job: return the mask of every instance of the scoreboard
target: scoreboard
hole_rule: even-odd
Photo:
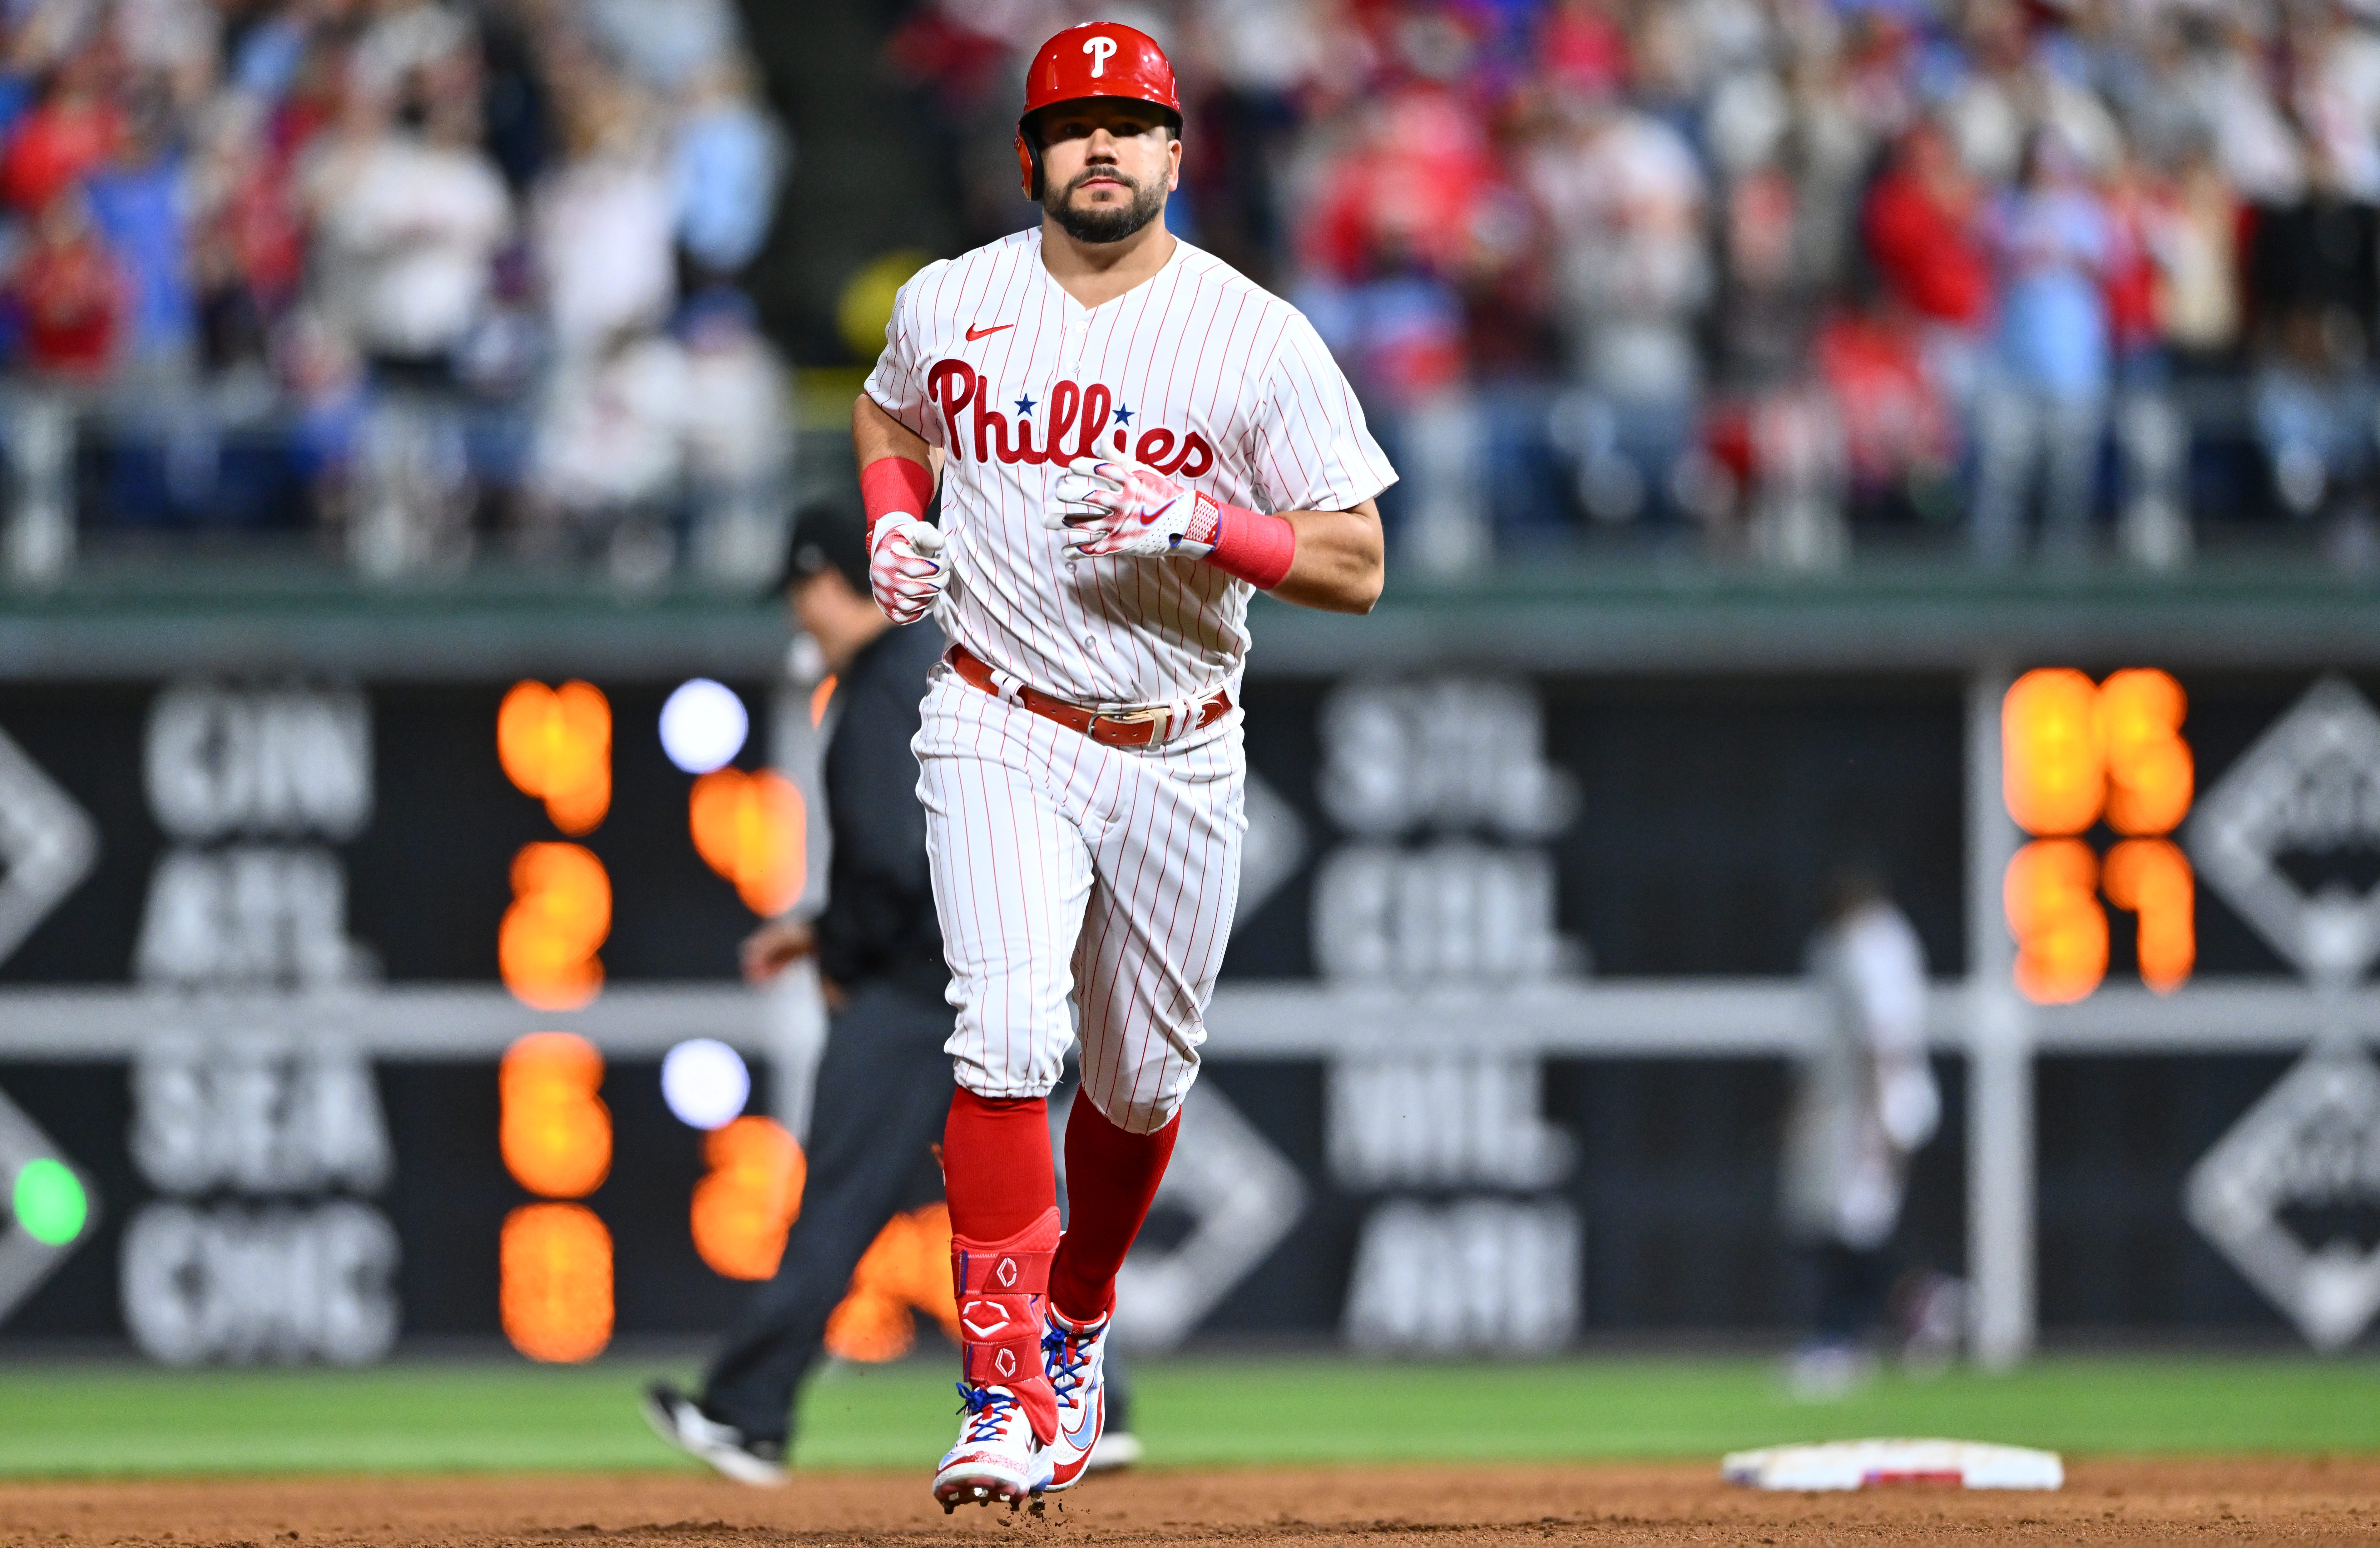
[[[799,1190],[798,1146],[766,1112],[769,1082],[697,1018],[685,1026],[674,1105],[652,1064],[611,1065],[589,1038],[536,1022],[594,1003],[611,974],[647,984],[732,980],[740,936],[800,894],[809,819],[800,790],[769,766],[767,684],[351,683],[281,680],[46,685],[12,690],[0,719],[17,776],[0,793],[16,842],[0,896],[39,912],[0,967],[0,986],[80,995],[134,1033],[86,1063],[68,1046],[0,1076],[0,1095],[54,1155],[18,1167],[14,1221],[65,1255],[49,1287],[19,1286],[9,1334],[74,1337],[123,1330],[161,1359],[378,1358],[401,1332],[504,1332],[537,1358],[582,1359],[604,1347],[618,1314],[649,1330],[722,1314],[734,1283],[771,1273]],[[354,1026],[357,1010],[407,986],[502,986],[525,1031],[503,1030],[464,1062],[394,1061]],[[18,862],[64,849],[73,868],[45,878]],[[614,1227],[637,1241],[614,1267]]]
[[[816,1048],[815,997],[741,986],[735,948],[759,917],[816,903],[825,841],[812,789],[832,683],[552,672],[483,679],[157,677],[0,684],[0,1159],[11,1180],[0,1252],[0,1342],[125,1337],[164,1360],[377,1359],[402,1338],[503,1336],[533,1359],[583,1360],[620,1337],[710,1332],[773,1265],[799,1202],[803,1059]],[[2018,832],[1987,895],[1972,886],[1974,723],[1968,680],[1949,672],[1662,675],[1515,671],[1477,664],[1254,677],[1247,691],[1251,823],[1244,895],[1182,1158],[1135,1267],[1144,1344],[1205,1332],[1303,1331],[1384,1348],[1544,1348],[1594,1329],[1788,1324],[1797,1307],[1774,1209],[1776,1137],[1803,959],[1830,866],[1854,859],[1884,874],[1947,991],[1980,968],[1973,942],[2006,931],[2010,987],[2050,1015],[2142,993],[2186,1008],[2214,986],[2293,982],[2290,940],[2204,873],[2198,828],[2216,792],[2313,688],[2316,674],[2087,662],[2020,673],[1997,701],[1990,799]],[[2038,1077],[2043,1316],[2048,1323],[2273,1326],[2276,1313],[2182,1216],[2189,1171],[2277,1076],[2276,1054],[2046,1058]],[[938,1179],[923,1157],[908,1208],[871,1252],[832,1330],[847,1354],[892,1354],[949,1313]],[[1905,1248],[1951,1273],[1968,1266],[1958,1032],[1938,1033],[1950,1129],[1918,1162]],[[2292,838],[2276,862],[2308,898],[2370,896],[2376,874],[2350,789],[2337,844]]]

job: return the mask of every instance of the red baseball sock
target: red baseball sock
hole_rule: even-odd
[[[1153,1133],[1131,1134],[1112,1124],[1087,1098],[1078,1094],[1068,1120],[1064,1141],[1071,1218],[1051,1269],[1050,1296],[1058,1312],[1078,1324],[1104,1316],[1113,1304],[1115,1276],[1147,1216],[1174,1146],[1179,1128],[1179,1113]]]
[[[1043,1445],[1052,1444],[1057,1433],[1056,1396],[1041,1367],[1039,1347],[1051,1253],[1058,1241],[1058,1212],[1044,1098],[983,1098],[961,1087],[954,1094],[946,1124],[942,1158],[946,1195],[953,1226],[952,1266],[963,1332],[962,1375],[969,1383],[1005,1385],[1015,1394]]]
[[[1002,1241],[1027,1228],[1055,1204],[1056,1191],[1045,1098],[984,1098],[960,1086],[955,1089],[946,1123],[942,1156],[946,1195],[954,1234],[983,1241]]]

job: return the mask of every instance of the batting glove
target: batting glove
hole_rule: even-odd
[[[1204,558],[1211,551],[1218,526],[1218,502],[1209,495],[1185,488],[1155,470],[1127,458],[1077,458],[1059,479],[1053,492],[1056,502],[1045,515],[1044,526],[1060,532],[1066,549],[1082,557]]]
[[[943,566],[934,558],[944,547],[945,536],[939,528],[913,515],[894,513],[879,519],[873,535],[869,564],[870,591],[878,607],[894,624],[912,624],[930,612],[944,586]]]

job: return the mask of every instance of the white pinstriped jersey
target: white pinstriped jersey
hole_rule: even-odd
[[[1237,681],[1249,641],[1245,617],[1252,587],[1203,562],[1068,558],[1044,521],[1054,481],[1075,456],[1123,452],[1224,502],[1267,511],[1351,508],[1395,480],[1342,374],[1305,317],[1212,256],[1181,241],[1159,274],[1095,308],[1085,308],[1047,272],[1038,227],[925,268],[902,288],[867,393],[887,412],[945,453],[941,504],[949,578],[936,615],[947,636],[1028,683],[1078,705],[1121,709],[1189,696]]]

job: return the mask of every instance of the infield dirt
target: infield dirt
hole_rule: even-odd
[[[485,1548],[597,1542],[643,1545],[798,1543],[835,1548],[1003,1543],[1024,1548],[1232,1543],[1235,1548],[1386,1547],[1467,1548],[1542,1542],[1894,1543],[1988,1539],[2107,1542],[2369,1542],[2380,1541],[2380,1458],[2082,1460],[2058,1494],[1993,1494],[1917,1487],[1838,1495],[1763,1494],[1721,1484],[1713,1466],[1633,1465],[1160,1471],[1094,1481],[1036,1516],[971,1507],[946,1518],[927,1495],[922,1475],[815,1474],[766,1493],[690,1475],[647,1475],[16,1483],[0,1490],[0,1542],[28,1544],[268,1548],[295,1544]]]

